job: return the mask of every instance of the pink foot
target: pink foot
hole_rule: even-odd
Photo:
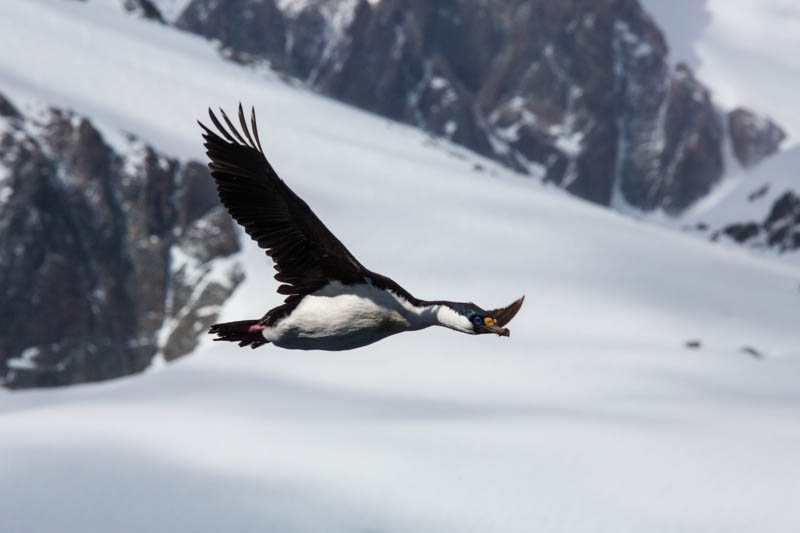
[[[263,325],[254,325],[249,327],[248,331],[252,333],[264,330],[267,327]]]

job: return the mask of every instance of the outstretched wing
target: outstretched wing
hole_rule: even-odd
[[[325,226],[302,199],[297,196],[278,176],[265,157],[258,136],[254,108],[251,114],[252,137],[240,103],[238,116],[244,138],[222,110],[221,114],[228,128],[224,127],[209,108],[209,115],[218,133],[199,123],[204,130],[205,145],[210,161],[209,165],[221,201],[230,214],[274,261],[277,272],[275,279],[283,283],[278,289],[278,293],[287,295],[286,302],[291,302],[326,285],[331,280],[352,283],[362,281],[367,271]]]
[[[502,327],[512,320],[522,306],[525,297],[523,296],[508,306],[503,308],[488,311],[488,316],[495,318],[498,326]]]

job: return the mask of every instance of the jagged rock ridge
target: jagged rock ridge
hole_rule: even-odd
[[[443,0],[435,2],[424,0],[287,0],[235,1],[193,0],[175,22],[179,27],[219,40],[229,56],[241,61],[264,59],[323,93],[365,109],[418,126],[560,186],[584,198],[605,205],[678,213],[706,194],[723,175],[725,143],[733,141],[732,151],[745,167],[776,151],[784,135],[776,124],[743,109],[726,115],[714,105],[710,94],[686,66],[670,67],[664,36],[637,0],[566,1],[562,0]]]
[[[121,147],[113,148],[89,120],[59,109],[49,109],[29,118],[0,95],[0,220],[0,381],[9,387],[47,386],[100,380],[140,371],[149,366],[157,353],[170,360],[193,350],[199,336],[216,317],[220,306],[244,277],[232,254],[240,250],[235,229],[219,204],[206,166],[197,162],[179,163],[130,136]]]

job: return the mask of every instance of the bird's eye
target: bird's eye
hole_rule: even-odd
[[[474,315],[472,319],[473,323],[476,325],[480,325],[483,323],[483,319],[479,316],[478,315]]]

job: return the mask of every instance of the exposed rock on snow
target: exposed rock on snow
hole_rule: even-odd
[[[123,0],[123,7],[128,11],[136,14],[142,17],[162,23],[165,22],[163,15],[155,4],[150,0]]]
[[[124,141],[125,146],[112,148],[89,120],[58,109],[42,110],[35,118],[22,116],[0,95],[0,112],[8,118],[0,134],[0,309],[5,310],[0,325],[0,379],[9,387],[49,386],[106,379],[144,370],[160,350],[173,359],[194,349],[198,336],[217,315],[207,311],[223,303],[243,278],[236,262],[227,258],[239,250],[235,228],[216,202],[212,182],[204,165],[174,161],[132,137]],[[175,249],[179,249],[183,261],[174,261]]]
[[[712,235],[712,238],[717,239],[722,233],[737,242],[760,248],[772,248],[782,253],[800,250],[800,195],[794,192],[787,191],[774,203],[769,213],[763,221],[753,221],[728,225]]]
[[[719,192],[715,194],[685,217],[685,229],[698,232],[715,240],[732,242],[756,249],[773,251],[784,255],[784,259],[795,264],[800,255],[796,252],[800,251],[800,150],[796,147],[777,154],[754,169],[741,169],[739,174],[729,177]]]

